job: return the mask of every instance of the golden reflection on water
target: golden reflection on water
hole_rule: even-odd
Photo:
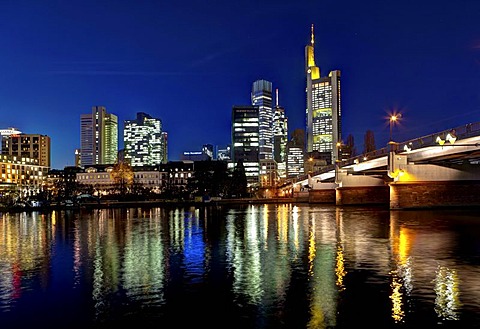
[[[342,213],[339,208],[336,208],[335,214],[336,226],[337,251],[336,256],[336,264],[335,268],[336,280],[336,285],[340,291],[345,290],[344,279],[348,272],[345,269],[344,239],[343,222],[343,218]]]
[[[403,322],[405,315],[405,294],[409,295],[412,289],[412,271],[410,259],[411,248],[415,235],[410,229],[403,227],[398,227],[396,215],[398,214],[392,211],[390,219],[390,241],[392,252],[393,262],[397,267],[390,271],[391,278],[391,292],[390,299],[392,303],[392,315],[391,315],[395,322]]]
[[[336,326],[336,322],[338,298],[338,289],[336,283],[338,278],[336,274],[337,269],[337,225],[336,216],[332,216],[330,213],[318,212],[312,212],[309,228],[309,273],[311,284],[310,311],[310,318],[307,325],[308,328],[331,328]]]
[[[461,305],[459,298],[459,281],[457,272],[447,267],[439,265],[434,279],[436,296],[435,301],[435,311],[440,318],[446,320],[458,320],[459,318],[458,311]]]
[[[315,222],[313,219],[311,222],[311,228],[309,231],[309,237],[308,242],[309,240],[308,255],[308,272],[309,276],[313,276],[314,272],[313,270],[314,268],[314,261],[316,257],[315,235]]]

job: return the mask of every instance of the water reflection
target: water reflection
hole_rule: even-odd
[[[480,320],[478,313],[480,292],[478,243],[480,234],[478,217],[475,212],[421,211],[392,211],[375,208],[346,208],[284,204],[208,208],[105,209],[88,212],[61,211],[44,214],[36,213],[3,214],[0,223],[0,320],[4,323],[11,321],[18,326],[53,322],[107,325],[121,321],[154,326],[161,321],[175,319],[180,326],[186,322],[207,325],[217,322],[219,313],[232,319],[235,327],[251,328],[349,328],[355,325],[379,326],[385,328],[400,325],[433,327],[448,323],[466,324]],[[178,317],[187,308],[191,317]],[[36,319],[23,315],[27,309]],[[43,312],[47,309],[56,309],[57,313]]]

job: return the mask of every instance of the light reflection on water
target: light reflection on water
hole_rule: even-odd
[[[0,323],[6,328],[49,323],[51,328],[72,325],[103,325],[135,323],[154,327],[165,321],[209,326],[220,323],[218,315],[231,319],[230,327],[253,328],[347,328],[364,325],[368,327],[432,327],[450,324],[467,327],[480,321],[480,222],[475,210],[390,211],[382,208],[318,206],[280,204],[198,208],[108,209],[86,212],[68,212],[3,214],[0,223]]]

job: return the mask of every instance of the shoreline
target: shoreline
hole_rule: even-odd
[[[46,212],[56,210],[69,210],[92,209],[108,209],[119,208],[142,207],[180,206],[215,206],[233,204],[268,204],[291,203],[308,203],[308,200],[304,200],[299,198],[268,198],[263,199],[255,198],[248,198],[243,199],[223,199],[212,201],[176,200],[141,200],[129,201],[107,200],[103,200],[100,202],[86,202],[70,205],[58,204],[54,203],[45,206],[31,207],[33,206],[17,207],[13,206],[7,207],[0,207],[0,212],[5,213],[14,213],[28,211],[35,211]]]

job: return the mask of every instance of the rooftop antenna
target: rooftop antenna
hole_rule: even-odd
[[[314,24],[312,24],[311,27],[311,45],[313,48],[314,44]]]

